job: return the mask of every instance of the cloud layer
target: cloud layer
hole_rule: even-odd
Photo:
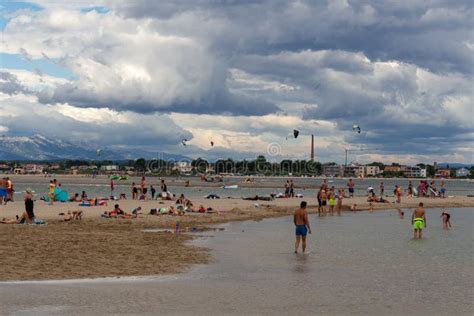
[[[221,155],[249,156],[265,152],[270,143],[281,143],[281,156],[303,158],[308,156],[307,136],[315,133],[322,161],[341,161],[340,152],[346,147],[365,148],[368,153],[361,153],[361,159],[437,160],[448,159],[472,163],[474,132],[472,121],[473,103],[473,6],[471,1],[411,1],[408,5],[398,1],[215,1],[138,1],[80,1],[71,7],[48,1],[34,1],[44,9],[37,11],[22,10],[11,14],[3,34],[0,52],[18,55],[27,60],[47,59],[69,70],[74,77],[65,79],[49,74],[20,72],[4,64],[0,75],[1,107],[16,115],[0,116],[0,125],[10,133],[29,133],[62,134],[67,138],[86,139],[122,146],[156,147],[215,158]],[[283,139],[294,128],[301,129],[303,138],[289,143]],[[181,137],[192,138],[190,148],[179,147]],[[364,132],[357,134],[352,132],[352,124],[359,124]],[[217,140],[217,148],[208,148],[210,138]],[[53,124],[40,123],[37,117],[47,117]],[[102,5],[106,10],[80,10]]]

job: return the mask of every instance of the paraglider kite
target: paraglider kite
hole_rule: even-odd
[[[357,132],[359,135],[361,132],[361,128],[357,125],[353,125],[352,127],[353,131]]]
[[[289,135],[285,138],[288,140],[288,137],[292,137],[296,139],[299,135],[300,132],[298,132],[300,131],[295,129],[294,128],[293,133],[287,134]]]

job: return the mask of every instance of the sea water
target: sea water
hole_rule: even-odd
[[[294,228],[291,217],[255,221],[235,222],[219,225],[226,230],[213,232],[213,237],[198,238],[194,243],[211,249],[213,259],[210,264],[194,266],[189,272],[170,277],[111,281],[27,283],[0,283],[0,306],[5,313],[34,315],[45,314],[131,313],[188,315],[223,314],[318,314],[421,315],[449,315],[470,314],[474,313],[473,231],[474,217],[473,208],[450,209],[453,228],[447,232],[442,229],[439,209],[427,209],[427,226],[422,240],[414,240],[409,213],[401,220],[395,210],[374,212],[345,213],[341,216],[320,217],[309,215],[314,234],[308,235],[308,254],[293,254]]]
[[[230,197],[236,198],[245,197],[249,197],[257,195],[264,196],[268,196],[272,193],[279,193],[284,192],[284,185],[286,178],[265,177],[255,178],[255,186],[276,186],[281,185],[281,187],[259,187],[255,188],[247,187],[240,187],[236,189],[225,189],[221,187],[215,187],[193,186],[189,187],[177,186],[173,186],[172,181],[176,178],[171,178],[167,179],[168,185],[168,190],[175,194],[183,194],[190,198],[197,198],[204,197],[210,194],[216,194],[223,198]],[[110,186],[104,178],[84,178],[74,179],[74,182],[63,181],[58,177],[63,189],[72,195],[86,191],[89,197],[96,197],[98,196],[107,197],[111,195]],[[392,195],[395,185],[400,185],[403,191],[407,191],[409,179],[355,179],[355,195],[366,195],[368,187],[372,186],[379,195],[380,182],[384,181],[385,195]],[[34,180],[18,178],[14,182],[16,194],[16,199],[20,198],[27,188],[32,189],[38,198],[48,193],[49,182],[50,178],[39,178]],[[474,183],[464,180],[446,180],[447,195],[464,196],[474,194]],[[311,178],[292,178],[296,186],[295,192],[307,196],[315,196],[316,192],[314,188],[308,188],[320,185],[323,179]],[[131,185],[119,181],[115,181],[113,194],[118,197],[120,193],[125,193],[129,199],[131,196]],[[328,179],[328,185],[346,189],[347,179]],[[238,185],[242,183],[243,178],[229,178],[225,177],[221,185]],[[148,185],[153,184],[158,193],[160,190],[159,178],[147,178]],[[139,185],[141,178],[131,178],[129,182],[134,181]],[[413,179],[412,184],[416,188],[419,180]],[[439,190],[440,182],[437,178],[436,183]],[[183,181],[187,178],[180,178]]]

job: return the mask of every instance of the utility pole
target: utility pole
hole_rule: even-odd
[[[311,147],[310,160],[313,161],[314,161],[314,134],[312,134],[311,137]]]

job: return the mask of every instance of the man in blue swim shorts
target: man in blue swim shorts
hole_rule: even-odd
[[[307,203],[303,200],[300,205],[300,208],[295,211],[294,216],[295,231],[296,235],[295,246],[295,253],[297,253],[299,248],[300,240],[302,240],[302,252],[304,253],[306,249],[306,237],[307,233],[311,234],[311,230],[306,209]]]

